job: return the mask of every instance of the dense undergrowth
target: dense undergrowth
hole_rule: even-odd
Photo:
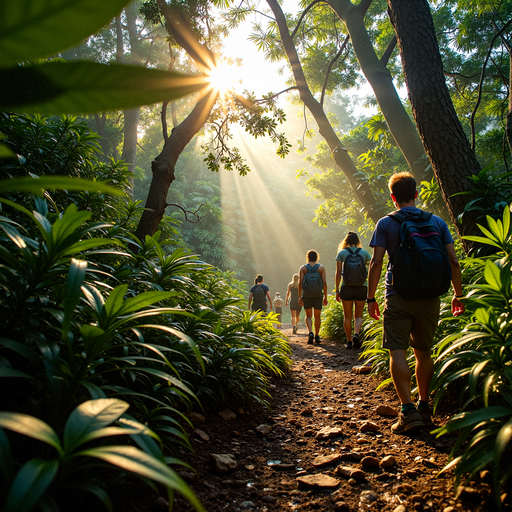
[[[100,466],[117,466],[121,480],[129,472],[168,492],[171,505],[173,492],[179,491],[200,510],[201,505],[173,468],[182,463],[174,456],[178,448],[189,447],[186,412],[224,404],[267,405],[269,378],[282,375],[288,365],[290,348],[285,337],[272,324],[273,317],[245,311],[244,284],[198,259],[177,241],[171,242],[173,227],[140,241],[131,234],[142,209],[123,194],[129,180],[123,165],[113,162],[110,166],[97,163],[95,140],[76,119],[47,119],[18,116],[2,120],[37,127],[38,143],[25,148],[14,130],[8,141],[19,156],[17,160],[3,159],[1,168],[4,179],[32,175],[24,181],[3,180],[0,186],[3,213],[0,219],[0,375],[3,390],[0,399],[0,495],[6,496],[2,510],[70,510],[70,488],[88,496],[88,502],[113,507]],[[119,195],[105,194],[103,185],[91,183],[86,191],[66,192],[67,178],[53,175],[54,161],[72,157],[65,151],[79,153],[70,168],[73,176],[83,177],[100,166],[104,180],[118,189]],[[44,172],[35,168],[44,160]],[[40,188],[40,194],[22,192]],[[81,151],[80,139],[88,150]],[[30,152],[37,147],[38,158]]]

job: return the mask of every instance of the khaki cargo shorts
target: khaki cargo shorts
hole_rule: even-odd
[[[384,332],[383,341],[383,347],[390,350],[405,350],[410,346],[416,350],[425,351],[431,350],[435,333],[438,323],[440,308],[440,301],[439,297],[424,299],[405,299],[399,295],[390,295],[386,299],[383,317]]]

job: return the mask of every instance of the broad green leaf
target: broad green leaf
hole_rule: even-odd
[[[71,259],[71,261],[66,282],[66,289],[64,305],[64,315],[62,325],[62,336],[65,338],[70,327],[72,318],[81,294],[81,287],[86,274],[87,265],[87,261]]]
[[[465,240],[473,241],[484,244],[491,245],[497,247],[501,249],[501,246],[495,242],[487,238],[482,237],[478,236],[463,236],[462,238]]]
[[[116,110],[174,100],[203,89],[207,83],[206,78],[199,76],[188,76],[173,72],[114,63],[107,64],[85,61],[76,61],[68,62],[56,61],[31,66],[0,69],[0,82],[3,86],[3,93],[0,97],[0,111],[10,111],[51,115],[92,113],[107,110]]]
[[[57,190],[80,191],[99,192],[117,195],[122,195],[123,192],[119,189],[106,185],[100,182],[83,179],[64,176],[43,176],[37,179],[29,177],[16,178],[5,180],[0,180],[0,194],[5,194],[15,192],[29,192],[35,194],[41,194],[46,190]]]
[[[64,431],[64,446],[68,457],[74,449],[84,443],[90,433],[94,431],[105,427],[119,418],[129,407],[127,403],[118,399],[97,399],[84,402],[77,407],[70,415],[66,423]]]
[[[54,447],[61,455],[63,451],[58,437],[54,430],[47,424],[39,419],[25,414],[13,412],[0,412],[0,427],[19,433],[46,443]]]
[[[148,478],[180,493],[192,504],[197,511],[206,511],[187,484],[170,468],[162,462],[134,447],[130,446],[105,446],[82,451],[76,455],[94,457],[146,478]]]
[[[123,304],[123,299],[128,287],[127,283],[116,287],[110,292],[104,304],[104,308],[107,318],[112,318],[118,315],[122,314],[120,310]],[[107,326],[103,326],[104,328]]]
[[[13,378],[19,378],[34,379],[34,377],[33,376],[15,369],[11,368],[4,367],[0,367],[0,378],[4,377]]]
[[[114,18],[130,0],[46,0],[42,1],[22,0],[5,0],[1,2],[0,17],[0,66],[4,67],[25,61],[46,57],[77,44],[100,29]]]
[[[501,287],[500,274],[500,270],[495,264],[488,260],[485,266],[484,275],[487,282],[494,290],[499,291]]]
[[[123,303],[119,311],[119,315],[126,315],[135,311],[137,311],[144,307],[154,304],[177,295],[176,292],[169,292],[151,291],[139,293],[137,296],[128,299]]]
[[[59,466],[58,460],[49,461],[34,459],[27,462],[19,471],[10,489],[5,505],[4,512],[30,512],[43,495],[56,476]]]
[[[476,411],[460,413],[454,416],[442,427],[432,432],[438,434],[444,434],[468,427],[474,426],[483,421],[487,421],[505,416],[511,414],[511,409],[499,406],[493,406],[491,407],[487,407]]]

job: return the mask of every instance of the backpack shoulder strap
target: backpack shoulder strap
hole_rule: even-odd
[[[308,273],[312,268],[310,264],[308,262],[305,266],[307,270]]]
[[[401,224],[409,217],[409,214],[400,210],[396,210],[392,212],[391,212],[387,215]]]
[[[361,250],[361,248],[357,248],[353,253],[354,254],[358,254]]]
[[[312,266],[312,270],[317,271],[320,265],[318,262],[313,268]]]
[[[431,217],[432,217],[432,213],[421,210],[420,216],[426,221],[430,221]]]

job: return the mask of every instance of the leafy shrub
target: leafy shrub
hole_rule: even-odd
[[[510,487],[512,472],[511,444],[512,434],[512,357],[510,338],[512,330],[511,310],[512,306],[512,281],[511,277],[512,263],[512,239],[510,233],[510,209],[504,208],[502,220],[496,220],[487,215],[488,228],[480,227],[484,237],[466,237],[470,240],[491,246],[498,251],[496,255],[473,259],[473,264],[480,270],[470,287],[471,291],[465,301],[467,309],[474,312],[462,331],[453,332],[440,342],[435,385],[437,391],[436,402],[440,400],[443,392],[448,386],[459,382],[462,388],[461,403],[462,411],[454,416],[442,427],[436,430],[438,436],[460,430],[459,438],[450,455],[451,461],[444,470],[454,469],[457,484],[463,479],[471,479],[481,470],[488,467],[492,472],[497,509],[501,509],[501,491]]]
[[[129,404],[117,399],[98,399],[83,402],[71,413],[65,424],[61,440],[55,430],[48,424],[32,416],[13,412],[0,412],[0,466],[5,499],[2,508],[3,512],[29,512],[37,504],[45,510],[69,510],[73,505],[66,500],[66,491],[80,491],[89,493],[102,502],[108,510],[112,510],[110,497],[99,484],[97,474],[106,463],[122,470],[164,485],[167,489],[171,503],[174,491],[179,491],[199,512],[204,509],[187,484],[169,467],[160,450],[158,437],[145,426],[125,415]],[[9,437],[3,429],[35,439],[45,445],[30,444],[29,454],[22,443],[9,443]],[[138,447],[129,442],[122,444],[118,439],[128,436]],[[115,440],[115,444],[104,443]]]

